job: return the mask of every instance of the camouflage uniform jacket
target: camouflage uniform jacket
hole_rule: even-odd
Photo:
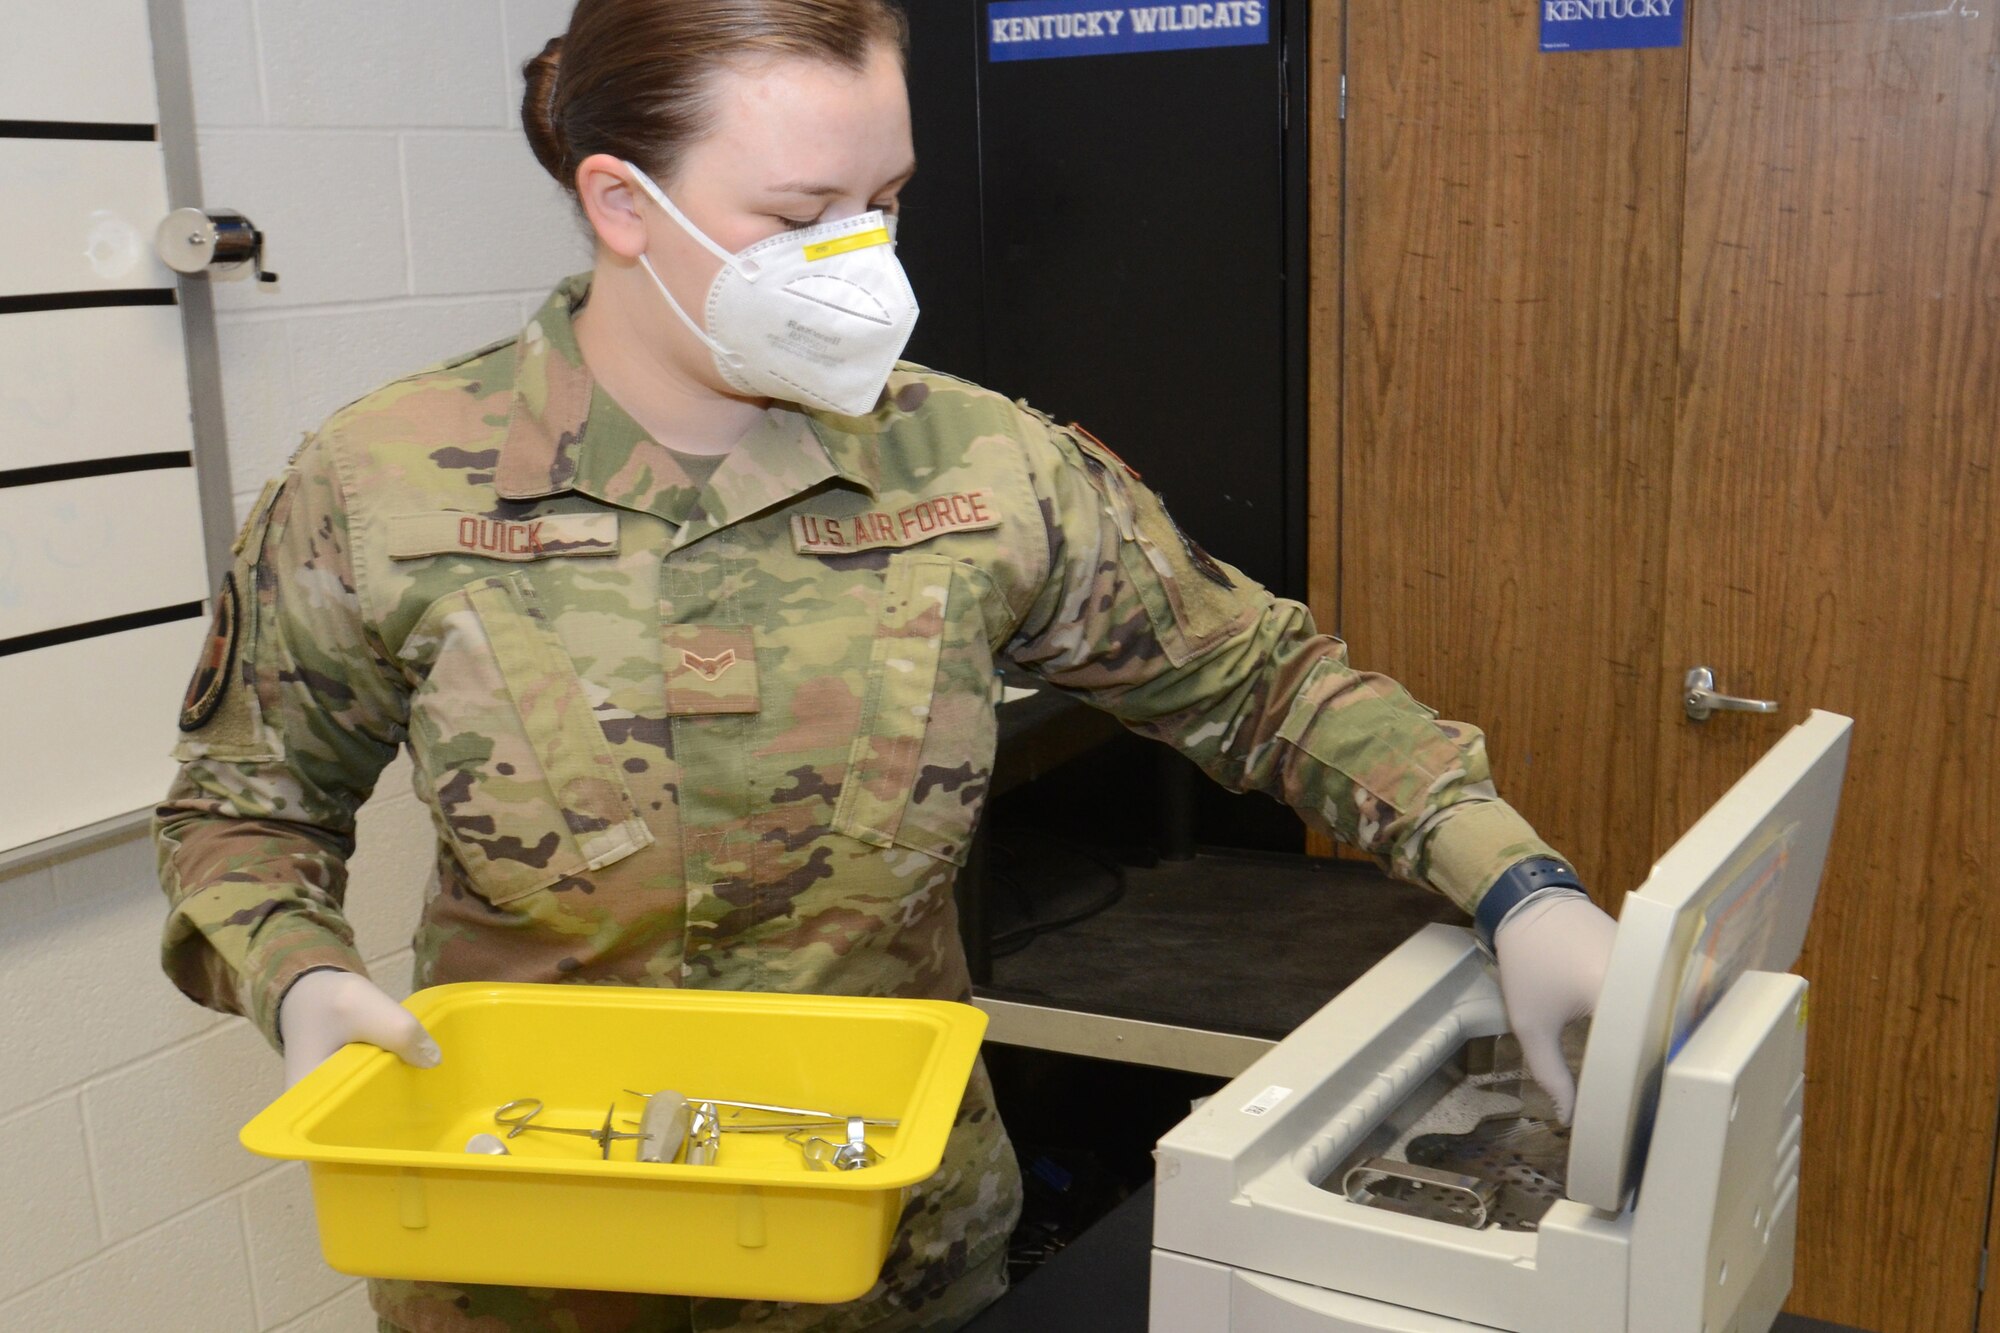
[[[1103,446],[999,395],[915,366],[900,365],[875,412],[857,419],[775,406],[700,488],[590,378],[570,325],[588,278],[567,280],[518,338],[389,385],[334,415],[259,499],[218,602],[218,634],[183,712],[182,770],[157,820],[163,882],[171,903],[163,960],[172,979],[199,1002],[252,1016],[274,1043],[277,1004],[298,972],[322,964],[362,970],[340,908],[355,811],[405,741],[439,836],[437,875],[416,941],[418,985],[473,977],[966,999],[969,989],[951,894],[992,771],[996,663],[1007,659],[1186,753],[1226,786],[1259,789],[1469,908],[1508,864],[1550,851],[1492,790],[1480,733],[1439,720],[1389,679],[1355,671],[1299,604],[1277,599],[1185,539],[1137,477]]]

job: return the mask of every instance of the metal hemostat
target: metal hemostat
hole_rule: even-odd
[[[1535,1231],[1550,1208],[1565,1195],[1569,1140],[1567,1131],[1553,1122],[1515,1116],[1489,1116],[1465,1134],[1426,1134],[1410,1142],[1408,1156],[1412,1164],[1478,1178],[1497,1187],[1496,1204],[1488,1210],[1490,1220],[1504,1230]]]
[[[1388,1211],[1483,1230],[1491,1216],[1498,1193],[1497,1185],[1478,1178],[1382,1158],[1372,1158],[1350,1169],[1343,1180],[1343,1191],[1352,1202]]]
[[[610,1145],[617,1140],[641,1139],[644,1135],[613,1130],[615,1103],[608,1107],[603,1126],[597,1130],[530,1123],[544,1110],[544,1103],[539,1098],[520,1098],[506,1103],[494,1112],[494,1123],[508,1127],[507,1139],[512,1139],[529,1130],[577,1135],[591,1138],[599,1143],[604,1160],[610,1160]]]

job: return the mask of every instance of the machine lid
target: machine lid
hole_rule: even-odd
[[[1853,723],[1848,718],[1817,710],[1787,734],[1681,837],[1625,901],[1580,1073],[1568,1169],[1568,1197],[1602,1210],[1622,1211],[1643,1170],[1665,1066],[1736,979],[1745,971],[1786,971],[1801,952],[1832,835]]]

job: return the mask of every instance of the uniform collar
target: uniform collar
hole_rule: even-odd
[[[775,403],[701,490],[694,488],[633,418],[594,382],[578,348],[572,320],[587,298],[591,275],[584,272],[561,282],[520,335],[508,425],[495,477],[496,491],[507,500],[533,500],[573,491],[617,505],[652,512],[681,526],[677,546],[763,511],[837,478],[875,495],[879,487],[879,416],[851,418]]]

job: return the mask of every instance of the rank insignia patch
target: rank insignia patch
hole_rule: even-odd
[[[712,683],[718,679],[738,662],[734,650],[726,649],[714,658],[704,658],[689,650],[682,650],[682,663],[704,680]]]
[[[238,642],[240,608],[236,580],[232,571],[225,578],[217,594],[210,632],[188,687],[179,717],[179,729],[186,734],[199,730],[213,718],[225,697],[234,668]]]
[[[756,654],[756,631],[741,623],[698,623],[672,622],[661,625],[665,649],[667,713],[679,718],[760,712],[760,695]]]

